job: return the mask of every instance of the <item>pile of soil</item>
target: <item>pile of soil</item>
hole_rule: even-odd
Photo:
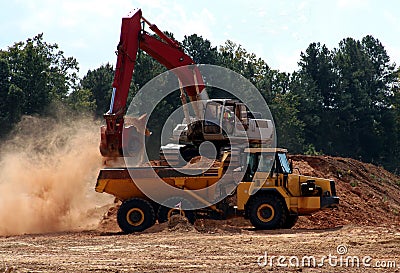
[[[339,208],[324,210],[309,216],[301,216],[293,229],[321,229],[332,228],[350,224],[365,226],[378,226],[395,227],[400,225],[400,177],[393,174],[380,167],[358,161],[353,159],[327,156],[315,156],[291,155],[290,157],[293,161],[294,173],[300,172],[301,174],[323,178],[333,179],[336,183],[337,194],[340,198],[340,204]],[[200,219],[195,222],[194,227],[184,219],[178,218],[169,223],[157,224],[145,232],[195,231],[203,233],[239,233],[251,227],[250,221],[240,218],[228,220],[218,220]],[[99,224],[99,230],[106,232],[119,232],[120,230],[116,222],[116,216],[118,205],[110,208]],[[190,165],[199,165],[202,160],[194,159]]]
[[[332,179],[336,182],[336,186],[337,194],[340,198],[340,205],[338,209],[320,211],[310,216],[300,217],[298,222],[294,228],[320,229],[329,228],[350,224],[370,226],[396,226],[400,224],[400,177],[393,174],[380,167],[370,164],[361,162],[354,159],[328,156],[315,156],[293,155],[289,157],[293,160],[294,170],[295,174],[297,167],[301,174]]]
[[[178,215],[172,215],[168,222],[168,227],[169,231],[174,231],[187,232],[194,231],[195,229],[193,225],[189,223],[188,219],[185,217],[181,215],[177,214]]]
[[[217,233],[230,233],[228,234],[242,233],[242,230],[247,228],[251,228],[251,225],[249,221],[245,219],[241,218],[233,218],[235,219],[225,220],[220,220],[202,219],[198,219],[194,224],[195,229],[199,232],[204,233],[208,233],[212,234]]]
[[[197,157],[193,157],[185,166],[181,167],[184,169],[190,168],[188,169],[197,168],[217,168],[220,166],[220,162],[217,161],[203,156],[195,156]]]

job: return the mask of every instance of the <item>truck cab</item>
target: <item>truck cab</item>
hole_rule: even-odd
[[[249,219],[255,227],[264,229],[279,228],[289,228],[295,224],[299,215],[309,215],[322,209],[335,207],[339,204],[339,199],[336,195],[335,183],[333,180],[302,175],[293,173],[292,163],[287,159],[287,150],[278,148],[245,148],[246,157],[246,171],[242,182],[238,184],[237,193],[237,209],[245,211],[245,217]]]

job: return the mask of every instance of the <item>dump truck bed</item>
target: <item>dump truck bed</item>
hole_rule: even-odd
[[[154,166],[123,168],[107,168],[100,170],[95,190],[100,193],[105,192],[113,195],[118,199],[122,201],[135,197],[148,198],[142,191],[141,185],[145,185],[149,189],[155,192],[160,191],[160,186],[159,181],[163,182],[177,188],[188,190],[200,190],[209,187],[217,182],[222,177],[224,170],[223,163],[217,168],[201,169],[203,168],[180,168],[176,169],[168,166]],[[214,194],[213,190],[209,190],[209,194]]]
[[[131,178],[131,175],[135,177],[144,177],[142,178],[154,177],[154,171],[160,178],[173,177],[181,177],[218,176],[218,172],[219,168],[202,169],[196,168],[191,169],[187,168],[181,170],[173,168],[166,166],[148,166],[144,167],[117,168],[105,168],[101,170],[98,176],[98,180],[101,179],[127,179]]]

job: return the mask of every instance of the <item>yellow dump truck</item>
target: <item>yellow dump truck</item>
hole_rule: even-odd
[[[339,199],[336,195],[335,182],[331,180],[301,175],[293,173],[292,166],[287,157],[286,149],[266,148],[245,148],[241,154],[241,159],[233,172],[227,175],[227,171],[231,156],[229,152],[225,152],[221,158],[219,166],[208,168],[204,170],[185,168],[174,168],[167,166],[156,166],[125,168],[105,168],[100,171],[95,190],[100,193],[105,192],[114,196],[122,202],[117,215],[117,220],[120,227],[126,233],[143,231],[157,222],[165,222],[175,213],[183,214],[191,223],[200,218],[226,219],[233,217],[245,217],[258,229],[267,229],[290,228],[295,224],[299,215],[309,215],[322,209],[336,207],[339,203]],[[155,179],[160,179],[164,183],[182,190],[187,196],[170,196],[170,192],[163,192],[156,187]],[[156,202],[142,191],[140,185],[146,185],[151,188],[153,184],[158,199],[166,200],[160,204]],[[234,175],[237,170],[242,170],[243,175],[239,182],[235,182]],[[190,209],[180,206],[191,202],[201,204]],[[214,187],[225,174],[224,183],[218,187]],[[196,193],[202,189],[206,189],[206,196]]]

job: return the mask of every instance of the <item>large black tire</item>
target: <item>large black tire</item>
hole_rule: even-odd
[[[287,215],[287,211],[282,199],[277,196],[273,194],[266,194],[262,195],[255,196],[249,201],[248,208],[248,216],[250,221],[255,228],[260,229],[275,229],[282,228],[286,222]]]
[[[287,218],[285,224],[284,223],[283,228],[287,229],[291,229],[297,222],[298,219],[298,215],[287,215]]]
[[[179,214],[187,218],[190,223],[192,224],[194,223],[196,219],[194,211],[190,210],[182,210],[176,207],[177,204],[181,204],[181,207],[191,207],[191,203],[187,200],[183,198],[179,197],[171,197],[164,202],[164,205],[160,205],[157,215],[158,222],[161,223],[166,222],[170,220],[171,216],[178,214]]]
[[[140,232],[154,225],[156,219],[154,210],[151,204],[146,200],[139,198],[133,198],[123,202],[120,207],[117,214],[117,221],[120,228],[126,233]]]

